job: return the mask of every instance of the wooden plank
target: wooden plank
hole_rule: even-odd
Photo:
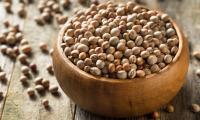
[[[27,88],[23,87],[19,81],[19,77],[21,76],[20,67],[21,66],[19,62],[17,62],[14,69],[13,76],[12,75],[10,86],[5,105],[2,117],[2,120],[57,120],[71,120],[73,116],[74,109],[73,108],[74,106],[69,99],[64,94],[61,89],[59,89],[60,93],[60,97],[56,97],[47,92],[43,95],[39,95],[38,93],[36,99],[32,100],[29,97],[26,92]],[[43,26],[45,27],[41,27],[37,26],[33,19],[35,16],[39,14],[37,9],[36,8],[36,4],[33,5],[29,5],[28,8],[28,16],[26,20],[25,21],[24,29],[25,37],[30,43],[33,49],[33,53],[34,53],[30,61],[36,63],[39,71],[39,75],[32,75],[32,77],[29,81],[29,86],[34,87],[34,84],[33,79],[37,76],[41,76],[47,79],[49,79],[51,84],[57,84],[57,82],[54,76],[48,74],[46,70],[46,66],[51,63],[51,57],[47,54],[41,53],[41,52],[39,48],[39,43],[43,41],[47,43],[50,47],[53,40],[54,41],[57,37],[57,31],[54,26],[48,25]],[[47,110],[42,106],[41,101],[43,98],[47,98],[49,100],[51,108],[50,110]]]
[[[7,81],[6,83],[0,83],[0,91],[3,91],[4,96],[5,96],[3,100],[0,101],[0,119],[1,119],[6,99],[6,98],[10,84],[10,80],[13,73],[14,63],[12,60],[5,56],[1,53],[0,54],[0,65],[6,73]],[[0,2],[0,24],[1,22],[0,27],[1,30],[4,29],[3,21],[7,19],[8,20],[12,23],[14,23],[20,20],[14,16],[12,15],[14,14],[7,14],[5,10],[2,2]],[[16,9],[16,6],[12,6],[12,9]],[[12,20],[15,19],[14,21]]]
[[[200,50],[200,40],[199,42],[200,35],[200,31],[196,26],[200,25],[200,17],[198,12],[200,11],[200,2],[199,0],[195,0],[189,1],[188,0],[176,1],[169,0],[159,4],[162,6],[159,8],[164,8],[164,12],[165,11],[176,20],[180,27],[181,27],[192,47],[190,48],[192,48],[190,52],[197,50]],[[175,106],[176,111],[174,113],[162,116],[167,120],[172,120],[170,119],[179,120],[187,120],[191,119],[192,120],[196,120],[200,119],[200,115],[199,114],[195,114],[190,111],[190,106],[192,103],[196,103],[200,104],[199,99],[200,101],[199,86],[200,88],[199,79],[195,74],[195,70],[200,67],[199,66],[199,62],[195,59],[191,57],[190,62],[190,66],[187,77],[187,80],[183,88],[175,98],[173,101],[173,103]]]

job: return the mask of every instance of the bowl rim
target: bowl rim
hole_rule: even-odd
[[[65,56],[63,51],[61,47],[59,46],[62,42],[63,37],[66,31],[66,25],[65,23],[59,32],[58,37],[58,38],[56,42],[56,46],[55,46],[58,51],[58,52],[61,56],[61,60],[62,58],[64,62],[72,68],[74,69],[80,74],[87,77],[97,81],[113,83],[120,83],[135,82],[139,82],[146,80],[150,78],[156,77],[170,69],[178,60],[179,59],[181,54],[183,50],[183,43],[184,38],[182,33],[175,21],[170,17],[169,20],[172,24],[174,28],[176,31],[177,36],[179,40],[179,44],[178,48],[179,48],[176,54],[171,63],[166,66],[157,73],[155,73],[148,75],[144,77],[139,78],[127,79],[120,79],[108,78],[100,76],[95,76],[84,71],[80,69],[75,65]],[[165,14],[164,13],[158,10],[154,10],[161,14]],[[146,7],[145,7],[145,8],[149,9]],[[142,7],[144,7],[143,5]]]

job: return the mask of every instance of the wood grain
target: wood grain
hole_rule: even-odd
[[[199,14],[200,10],[200,2],[199,0],[195,0],[191,1],[183,0],[182,1],[178,0],[174,1],[170,0],[164,2],[160,4],[160,8],[162,9],[171,15],[176,20],[179,25],[183,30],[189,41],[192,48],[190,52],[192,53],[193,51],[200,50],[200,40],[199,42],[200,35],[200,31],[197,27],[200,23],[200,18]],[[172,114],[166,115],[162,115],[164,119],[169,120],[173,119],[176,120],[183,119],[181,120],[186,120],[190,119],[192,120],[196,120],[200,119],[200,115],[199,114],[195,114],[190,111],[190,105],[193,103],[197,103],[199,104],[200,97],[199,90],[199,79],[195,74],[195,70],[200,67],[199,66],[199,61],[198,61],[192,57],[191,56],[190,62],[190,66],[188,74],[186,79],[187,81],[181,92],[179,93],[173,101],[174,106],[175,104],[176,111]]]
[[[71,120],[73,116],[74,110],[74,105],[63,93],[61,89],[59,89],[60,93],[60,95],[58,96],[54,96],[47,92],[43,95],[41,95],[37,94],[37,96],[34,100],[30,99],[26,92],[27,88],[22,86],[19,80],[19,78],[21,75],[20,68],[22,67],[18,61],[15,65],[14,69],[10,68],[10,70],[14,70],[11,79],[11,81],[8,94],[6,100],[3,112],[2,119],[3,120]],[[29,42],[33,49],[33,54],[31,58],[29,60],[32,62],[36,63],[39,71],[39,74],[35,75],[33,73],[29,81],[29,87],[33,87],[35,86],[33,80],[36,76],[41,76],[46,79],[50,80],[50,84],[57,84],[55,77],[51,75],[47,72],[46,67],[49,64],[51,64],[51,58],[49,54],[45,54],[40,51],[39,44],[41,41],[48,43],[49,47],[50,48],[52,41],[56,39],[57,30],[54,25],[46,25],[43,27],[37,26],[35,22],[34,21],[34,17],[39,14],[37,9],[34,8],[36,8],[36,4],[32,5],[29,5],[27,9],[28,13],[29,13],[25,21],[23,29],[25,34],[24,36]],[[50,104],[50,109],[46,110],[41,103],[41,102],[43,98],[47,98],[49,100]]]
[[[50,101],[50,104],[55,104],[51,112],[46,112],[40,104],[40,97],[35,101],[30,101],[27,95],[26,96],[25,88],[23,88],[17,78],[20,76],[20,66],[18,62],[16,65],[7,58],[0,54],[0,65],[4,68],[7,73],[8,78],[12,77],[11,78],[7,85],[0,84],[0,88],[6,95],[10,83],[10,86],[8,94],[8,98],[0,102],[0,119],[4,107],[4,110],[2,120],[46,120],[50,119],[65,120],[69,120],[73,119],[74,110],[74,106],[67,97],[63,93],[61,98],[57,99],[48,94],[44,97],[48,97]],[[148,5],[152,8],[160,9],[166,12],[176,20],[179,25],[183,30],[190,42],[191,46],[191,52],[193,51],[200,50],[200,40],[199,42],[200,34],[200,0],[146,0]],[[190,111],[190,105],[193,103],[200,103],[200,91],[199,93],[200,85],[200,80],[195,74],[195,70],[200,67],[200,62],[195,59],[191,57],[189,70],[187,78],[187,82],[179,93],[172,102],[175,107],[175,112],[170,114],[165,112],[163,109],[159,110],[161,113],[161,120],[200,120],[200,114],[195,114]],[[50,41],[50,35],[55,27],[56,26],[51,26],[39,27],[34,23],[32,19],[37,13],[35,6],[31,6],[29,10],[31,14],[26,20],[24,28],[26,32],[26,36],[33,45],[34,47],[34,51],[37,51],[37,55],[34,55],[34,60],[36,64],[38,64],[39,69],[41,69],[40,74],[45,77],[56,83],[55,78],[48,75],[44,69],[46,61],[50,63],[50,59],[48,55],[43,55],[40,51],[38,47],[36,47],[39,40]],[[111,120],[111,118],[107,118],[95,115],[85,111],[77,107],[76,110],[75,120]],[[13,16],[5,14],[4,9],[2,6],[2,2],[0,2],[0,23],[6,18],[16,22],[17,17],[14,18]],[[73,11],[83,7],[79,4],[74,2],[78,0],[72,0],[72,5],[69,11],[65,13],[69,15],[73,15]],[[145,116],[138,118],[127,118],[127,120],[147,120],[151,118]],[[49,35],[43,36],[42,37],[41,32]],[[56,33],[54,33],[53,37],[51,41],[56,37]],[[33,81],[30,80],[31,85],[33,85]],[[1,23],[0,28],[4,28]],[[121,0],[116,0],[119,2]],[[52,42],[47,42],[50,44]]]
[[[12,76],[15,63],[10,59],[1,53],[0,54],[0,65],[6,73],[7,80],[8,81],[4,83],[0,83],[0,91],[3,91],[4,96],[5,96],[3,100],[0,101],[0,118],[1,120],[3,110],[4,108],[5,103],[7,94],[8,94],[9,86],[10,86],[11,78]],[[0,14],[1,12],[0,19],[0,29],[4,29],[3,21],[7,19],[8,20],[12,23],[14,23],[19,22],[22,27],[23,25],[23,21],[21,21],[15,16],[12,15],[14,14],[7,14],[4,8],[2,3],[0,3]],[[16,9],[16,6],[13,6],[12,9]]]

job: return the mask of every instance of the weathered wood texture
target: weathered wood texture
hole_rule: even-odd
[[[6,81],[2,83],[1,81],[0,86],[0,91],[3,91],[4,96],[7,96],[9,87],[10,86],[11,78],[13,74],[13,69],[15,64],[14,63],[12,60],[6,57],[1,53],[0,54],[0,65],[6,73],[6,75],[7,81]],[[4,28],[3,21],[7,19],[8,20],[12,22],[12,23],[16,23],[16,22],[22,25],[23,25],[23,21],[21,21],[17,18],[11,14],[6,14],[5,10],[4,9],[3,4],[0,4],[0,14],[1,12],[0,19],[0,29],[3,29]],[[4,97],[4,99],[0,101],[0,118],[2,117],[2,113],[5,105],[6,97]],[[16,6],[14,6],[13,9],[16,9]]]
[[[41,95],[37,93],[37,96],[34,100],[30,99],[26,92],[27,87],[23,87],[19,80],[19,79],[22,74],[20,70],[22,65],[18,62],[15,63],[11,62],[3,63],[9,67],[5,68],[12,72],[12,77],[9,78],[11,82],[9,83],[8,92],[5,103],[1,105],[3,110],[2,116],[2,120],[57,120],[71,120],[73,116],[74,110],[73,108],[74,106],[70,101],[63,93],[60,89],[60,96],[54,96],[47,92]],[[33,80],[36,76],[41,76],[46,79],[50,80],[50,84],[57,84],[55,77],[49,74],[46,69],[46,65],[51,64],[51,58],[49,54],[45,54],[41,52],[39,47],[39,43],[43,41],[49,44],[49,49],[52,44],[52,41],[56,39],[57,29],[54,25],[46,25],[43,27],[37,26],[34,21],[34,17],[40,14],[36,8],[36,4],[27,6],[28,15],[26,19],[19,20],[25,24],[21,25],[24,32],[24,38],[28,40],[31,45],[33,49],[33,54],[28,61],[36,63],[39,71],[36,75],[32,74],[30,79],[28,82],[28,86],[33,87],[35,86]],[[41,103],[43,98],[47,98],[50,103],[50,110],[46,110]],[[12,21],[20,19],[15,13],[15,17],[11,18]],[[14,5],[18,6],[19,5],[14,3]],[[14,63],[16,65],[13,67],[12,67]],[[7,60],[4,56],[3,59]],[[0,19],[3,20],[4,18]],[[9,73],[9,71],[6,72]]]
[[[0,54],[0,64],[5,70],[7,74],[8,80],[7,84],[0,83],[0,91],[4,91],[7,97],[0,102],[0,119],[5,120],[73,120],[71,119],[80,120],[109,120],[112,118],[107,118],[94,115],[77,107],[78,106],[74,107],[74,104],[64,94],[60,88],[61,93],[61,97],[53,97],[50,93],[46,92],[46,94],[41,96],[37,93],[37,98],[34,100],[30,100],[26,92],[27,87],[23,87],[19,81],[19,78],[21,74],[20,69],[20,63],[13,63],[12,61]],[[12,15],[6,14],[2,5],[2,2],[0,2],[0,29],[4,28],[3,27],[2,23],[4,19],[8,19],[14,22],[19,23],[23,29],[25,34],[25,38],[30,42],[33,48],[34,54],[30,60],[37,64],[39,71],[39,75],[50,80],[52,84],[53,83],[57,84],[55,77],[48,74],[44,67],[51,62],[50,56],[40,52],[38,45],[40,41],[47,41],[50,47],[55,39],[56,39],[58,30],[55,24],[53,25],[46,25],[42,27],[37,26],[33,20],[34,16],[40,14],[36,8],[36,3],[27,7],[28,13],[28,17],[24,20],[18,18],[16,14]],[[148,6],[155,9],[159,9],[167,13],[174,18],[182,29],[185,34],[190,42],[191,46],[191,52],[196,50],[200,50],[200,40],[199,42],[200,34],[200,0],[158,0],[141,0],[146,2]],[[175,112],[170,114],[165,112],[163,109],[159,110],[161,114],[161,120],[200,120],[200,114],[195,114],[190,111],[190,105],[193,103],[200,103],[200,96],[199,89],[200,83],[199,78],[195,76],[194,71],[200,66],[200,62],[195,59],[191,57],[189,71],[187,77],[187,81],[182,89],[174,99],[172,103],[175,107]],[[72,4],[71,8],[65,13],[68,15],[73,15],[73,12],[81,8],[85,8],[75,1],[71,0]],[[41,104],[41,98],[48,98],[52,109],[49,111],[45,110]],[[136,118],[127,118],[127,120],[144,120],[151,119],[147,116]],[[32,79],[29,80],[29,85],[33,87],[34,85],[33,80],[37,75],[32,75]],[[13,0],[16,2],[13,9],[17,9],[17,0]],[[119,2],[122,0],[113,0]],[[100,2],[107,1],[103,0]]]

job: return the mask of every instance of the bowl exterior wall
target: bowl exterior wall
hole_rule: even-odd
[[[181,88],[185,80],[185,76],[187,72],[188,68],[189,61],[188,52],[188,44],[181,32],[183,40],[183,48],[179,57],[176,62],[168,66],[169,67],[167,71],[163,71],[160,73],[148,78],[139,78],[139,79],[122,82],[116,82],[105,80],[98,80],[101,78],[95,77],[88,77],[87,75],[80,73],[74,65],[65,59],[63,54],[59,47],[58,42],[55,45],[55,50],[53,54],[53,63],[55,74],[60,85],[64,92],[77,104],[81,107],[89,111],[100,115],[112,117],[125,117],[142,115],[148,113],[152,112],[170,101],[177,93]]]

